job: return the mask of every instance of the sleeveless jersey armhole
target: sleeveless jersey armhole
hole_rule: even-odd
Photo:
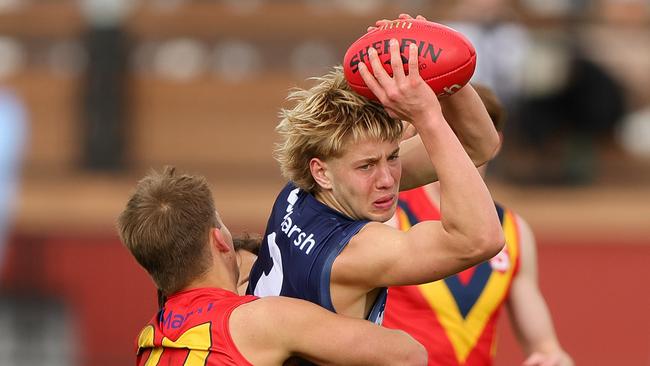
[[[331,296],[331,272],[334,261],[348,244],[352,237],[358,233],[368,222],[368,221],[361,223],[343,237],[339,243],[339,247],[335,251],[331,251],[326,258],[324,262],[323,269],[320,274],[319,298],[320,298],[321,304],[327,305],[325,307],[332,312],[337,313],[336,309],[334,307]]]
[[[244,300],[231,305],[224,314],[223,318],[223,322],[220,324],[222,333],[225,337],[224,341],[226,348],[232,352],[232,355],[235,360],[237,365],[250,366],[254,366],[240,351],[234,342],[230,331],[229,320],[232,313],[236,308],[242,305],[247,304],[260,298],[248,295]]]

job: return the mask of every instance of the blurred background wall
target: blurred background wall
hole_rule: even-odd
[[[139,177],[149,169],[168,164],[209,177],[221,215],[233,231],[263,231],[270,206],[283,181],[271,156],[278,110],[291,86],[308,86],[307,77],[320,74],[341,61],[346,48],[376,20],[407,12],[452,25],[467,35],[477,47],[478,65],[474,80],[489,84],[507,104],[509,115],[503,154],[492,164],[489,181],[495,199],[521,213],[531,224],[538,237],[541,285],[554,316],[560,340],[579,365],[650,365],[650,87],[650,3],[645,0],[397,0],[331,1],[305,0],[0,0],[0,365],[122,365],[134,362],[134,336],[156,311],[154,285],[118,241],[113,223]],[[508,329],[504,326],[498,364],[516,365],[523,359]]]

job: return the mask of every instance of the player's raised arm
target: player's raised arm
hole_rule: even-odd
[[[308,302],[282,297],[267,297],[239,307],[233,313],[230,320],[232,337],[240,351],[253,365],[277,365],[291,357],[299,357],[320,365],[427,365],[427,352],[422,346],[406,333],[381,327],[367,321],[337,315]]]
[[[496,152],[500,142],[499,136],[491,119],[483,103],[471,84],[467,84],[452,95],[440,99],[443,113],[447,121],[458,137],[459,140],[476,166],[480,166],[484,164],[492,158]]]
[[[475,166],[480,166],[492,158],[499,144],[498,134],[479,96],[471,85],[467,84],[452,95],[443,98],[439,100],[445,120],[449,123],[465,150]],[[438,179],[436,171],[429,161],[429,157],[420,137],[417,135],[401,142],[402,178],[399,190],[408,190],[429,183]]]
[[[467,84],[458,90],[456,84],[447,89],[454,93],[444,97],[439,100],[445,118],[456,134],[471,159],[477,167],[482,165],[493,157],[499,143],[498,135],[478,95],[471,85]],[[420,137],[417,135],[402,142],[401,146],[402,172],[402,178],[399,190],[408,190],[434,181],[438,179],[435,169],[429,162],[428,155],[423,145]],[[368,27],[368,32],[373,31],[381,27],[386,27],[394,21],[384,19],[376,22],[374,26]],[[407,14],[400,14],[398,20],[413,20],[411,16]],[[472,45],[467,41],[458,43],[465,43],[467,47],[472,49],[470,53],[475,55]],[[473,61],[460,58],[456,62],[460,64]],[[427,21],[423,16],[419,15],[415,19],[422,21]],[[458,56],[464,52],[456,52]]]
[[[360,70],[367,85],[391,114],[400,119],[411,121],[417,130],[427,151],[431,163],[438,173],[441,189],[441,222],[422,222],[404,233],[377,223],[369,223],[353,239],[334,264],[333,281],[339,284],[358,282],[371,288],[380,286],[429,282],[459,271],[494,256],[503,246],[503,233],[489,192],[479,173],[444,117],[439,103],[432,102],[436,97],[418,73],[417,47],[411,46],[409,52],[409,73],[405,76],[396,42],[391,42],[391,63],[393,70],[393,78],[382,68],[376,53],[370,50],[369,55],[374,75],[361,63]]]

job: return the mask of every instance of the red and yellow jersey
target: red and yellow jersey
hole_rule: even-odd
[[[390,287],[384,318],[384,326],[404,330],[425,346],[429,354],[429,365],[491,365],[496,347],[496,323],[502,306],[507,298],[511,284],[519,265],[519,233],[516,215],[511,211],[496,204],[496,208],[504,230],[506,245],[502,251],[492,259],[443,280],[416,286]],[[418,222],[425,220],[439,220],[439,211],[429,199],[422,187],[401,193],[396,214],[400,230],[407,230]]]
[[[204,288],[185,291],[173,295],[168,298],[163,308],[140,333],[137,339],[137,366],[171,365],[177,366],[251,365],[238,350],[231,337],[228,324],[230,315],[236,307],[257,299],[255,296],[240,296],[227,290],[215,288]]]

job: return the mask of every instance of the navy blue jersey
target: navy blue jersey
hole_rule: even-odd
[[[279,295],[308,300],[329,310],[335,312],[330,295],[330,279],[331,269],[334,261],[351,239],[369,221],[365,220],[354,220],[327,206],[316,200],[314,196],[298,188],[292,183],[288,183],[279,194],[272,210],[257,260],[251,270],[247,293],[262,297]],[[378,296],[367,319],[381,324],[387,294],[385,288]]]

